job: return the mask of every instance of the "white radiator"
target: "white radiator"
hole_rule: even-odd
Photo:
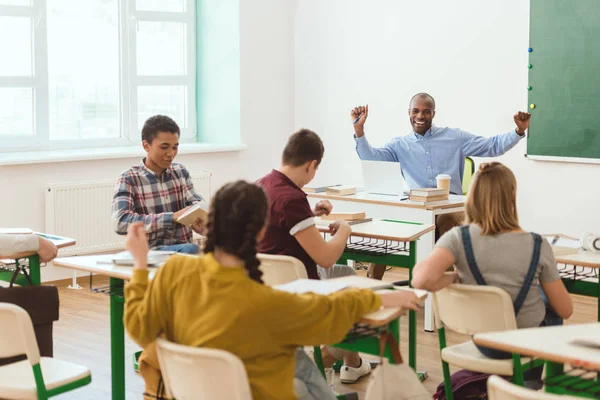
[[[95,181],[67,184],[51,184],[46,186],[45,200],[46,210],[46,233],[73,238],[77,241],[77,245],[61,249],[60,256],[82,255],[123,249],[124,237],[115,233],[111,217],[111,206],[114,188],[116,183],[116,178],[111,180]],[[211,200],[211,174],[205,170],[200,172],[191,173],[193,183],[196,190],[204,199]]]

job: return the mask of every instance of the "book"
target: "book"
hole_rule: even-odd
[[[338,186],[335,186],[326,188],[326,194],[343,196],[347,195],[351,195],[356,193],[356,187],[351,185],[342,185]]]
[[[185,213],[182,214],[177,220],[177,222],[184,225],[189,226],[193,224],[195,219],[198,218],[202,219],[203,221],[207,221],[209,207],[207,203],[203,200],[197,203],[196,203],[188,208]]]
[[[312,293],[326,295],[342,290],[348,287],[347,283],[339,282],[333,282],[333,280],[323,280],[301,279],[274,286],[275,289],[297,294]]]
[[[444,194],[444,195],[431,196],[427,197],[421,196],[416,196],[412,195],[408,197],[410,201],[429,202],[427,203],[432,202],[448,200],[449,199],[449,195],[448,194]]]
[[[33,230],[26,228],[0,228],[0,234],[33,234]]]
[[[323,215],[321,218],[325,220],[338,220],[342,219],[347,221],[360,220],[365,219],[366,217],[366,213],[364,212],[350,212],[346,213],[331,213],[328,215]]]
[[[325,190],[329,187],[333,187],[342,186],[340,185],[330,185],[326,186],[304,186],[303,188],[304,192],[309,193],[322,193],[327,191]]]
[[[165,263],[169,257],[175,253],[174,251],[170,251],[150,250],[148,254],[147,261],[147,266],[159,266]],[[134,259],[132,255],[129,251],[124,251],[119,253],[109,256],[109,261],[116,265],[129,266],[134,266]]]
[[[446,189],[433,188],[421,188],[417,189],[412,189],[409,194],[412,198],[412,196],[423,197],[431,197],[435,196],[448,195],[448,193]]]

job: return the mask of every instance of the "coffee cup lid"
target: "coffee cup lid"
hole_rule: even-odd
[[[451,176],[447,174],[438,174],[436,178],[437,179],[451,179]]]

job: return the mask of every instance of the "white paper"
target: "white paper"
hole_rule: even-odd
[[[329,280],[298,279],[294,281],[279,285],[274,286],[274,288],[291,293],[299,294],[312,293],[323,295],[327,295],[344,289],[348,287],[347,283],[339,282],[333,282]]]
[[[0,228],[0,234],[32,234],[33,232],[31,229],[27,228]]]

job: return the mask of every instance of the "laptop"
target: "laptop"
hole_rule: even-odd
[[[364,192],[371,194],[397,196],[402,196],[409,191],[405,187],[404,179],[401,172],[400,164],[396,162],[368,161],[362,160],[362,171],[364,183]]]

